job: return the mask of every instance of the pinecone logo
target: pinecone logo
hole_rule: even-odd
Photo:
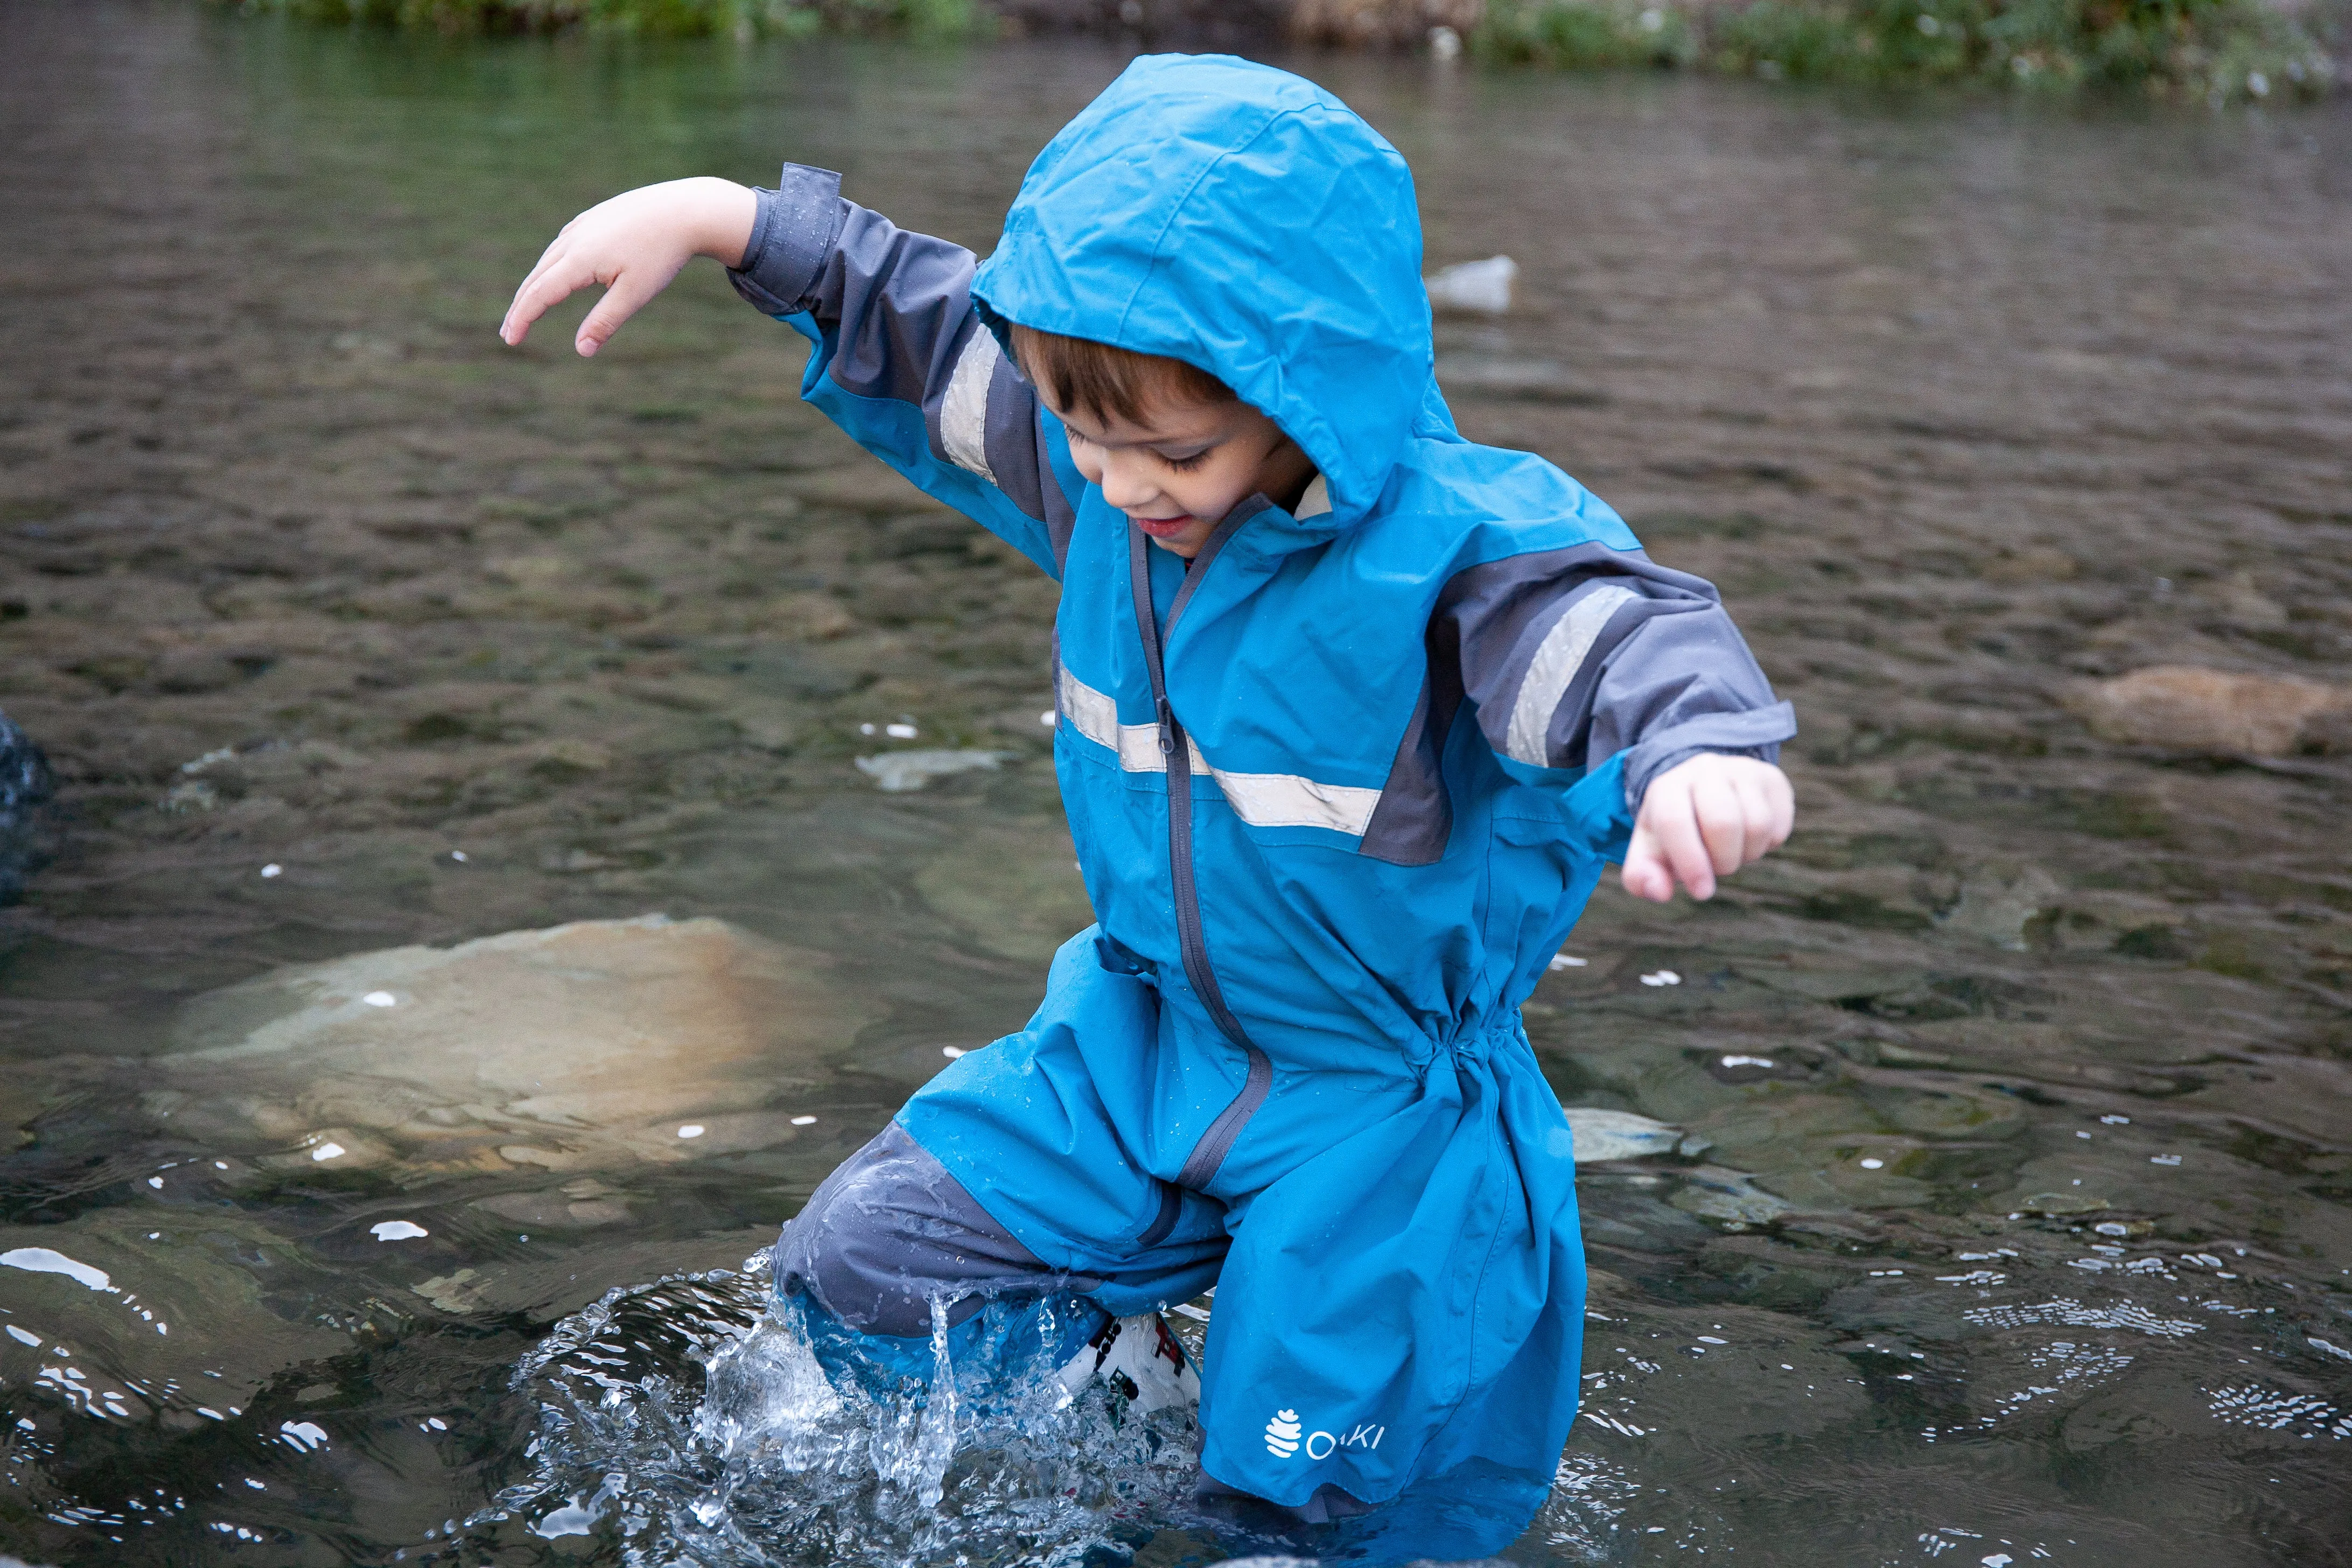
[[[1299,1445],[1301,1427],[1295,1410],[1282,1409],[1269,1421],[1265,1429],[1266,1448],[1276,1457],[1287,1458],[1296,1452]]]

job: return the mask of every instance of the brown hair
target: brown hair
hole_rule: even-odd
[[[1238,401],[1236,395],[1219,379],[1191,363],[1170,357],[1139,353],[1088,340],[1052,333],[1013,323],[1010,335],[1024,374],[1060,408],[1083,410],[1098,419],[1113,417],[1131,423],[1142,423],[1150,408],[1170,403],[1214,404]]]

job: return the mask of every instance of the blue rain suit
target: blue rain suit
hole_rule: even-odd
[[[854,1331],[921,1342],[936,1294],[978,1329],[983,1294],[1070,1292],[1120,1316],[1218,1289],[1204,1363],[1202,1468],[1216,1483],[1322,1518],[1448,1473],[1490,1478],[1527,1517],[1548,1487],[1575,1411],[1584,1289],[1570,1131],[1524,1035],[1518,1012],[1627,834],[1647,781],[1703,750],[1769,757],[1794,728],[1706,582],[1651,563],[1617,514],[1545,459],[1465,441],[1436,387],[1413,185],[1402,156],[1341,102],[1301,78],[1228,58],[1139,58],[1038,156],[987,262],[842,200],[835,175],[791,165],[761,207],[738,289],[813,341],[803,395],[901,474],[1004,538],[1058,579],[1055,766],[1097,925],[1063,947],[1027,1029],[953,1063],[814,1198],[779,1246],[779,1280]],[[1009,321],[1186,361],[1214,374],[1302,446],[1320,474],[1293,513],[1257,496],[1235,507],[1192,563],[1151,545],[1073,467],[1066,436],[1003,346]]]

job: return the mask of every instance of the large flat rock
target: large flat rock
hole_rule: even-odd
[[[285,1171],[385,1170],[396,1178],[473,1171],[577,1171],[673,1163],[774,1146],[793,1138],[794,1099],[822,1082],[872,1010],[832,981],[825,958],[771,942],[717,920],[651,916],[504,933],[447,948],[407,946],[284,970],[196,999],[178,1021],[173,1051],[155,1059],[148,1106],[188,1134],[222,1146],[258,1144],[263,1163]]]

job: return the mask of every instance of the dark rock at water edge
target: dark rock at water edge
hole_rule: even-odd
[[[13,902],[21,895],[25,879],[44,858],[38,845],[37,809],[54,794],[54,781],[44,754],[15,723],[0,713],[0,906]]]

